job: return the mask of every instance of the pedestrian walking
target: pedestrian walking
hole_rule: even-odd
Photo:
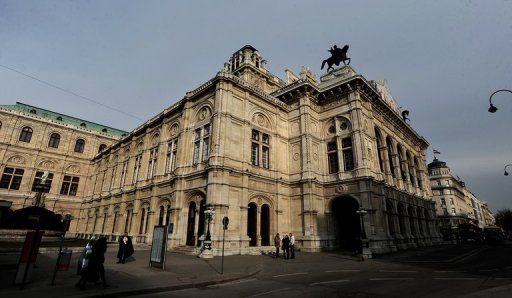
[[[85,272],[85,269],[88,265],[91,253],[92,253],[92,247],[95,241],[96,241],[96,237],[93,235],[88,242],[82,252],[78,260],[77,269],[77,275],[82,275],[83,272]]]
[[[104,265],[105,257],[104,255],[107,249],[107,241],[105,237],[101,237],[93,244],[92,251],[90,262],[90,268],[96,273],[92,273],[99,277],[102,283],[103,288],[109,287],[106,281]]]
[[[119,249],[117,255],[118,260],[117,264],[121,264],[120,263],[124,264],[126,259],[127,258],[131,256],[134,252],[134,251],[131,238],[129,237],[127,233],[123,233],[125,234],[120,238],[119,243]]]
[[[279,254],[281,243],[281,239],[279,233],[277,233],[274,238],[274,245],[276,249],[275,259],[279,258]]]
[[[282,246],[283,254],[285,259],[289,259],[289,250],[290,240],[287,234],[285,234],[282,240]]]
[[[92,268],[91,260],[92,254],[92,248],[96,241],[96,237],[93,235],[90,239],[79,258],[77,272],[80,276],[81,275],[79,280],[75,286],[81,290],[85,290],[85,286],[88,281],[93,282],[97,282],[98,278],[97,274],[95,272]]]
[[[291,233],[289,233],[290,243],[290,249],[291,259],[294,259],[295,257],[295,238],[293,234]]]

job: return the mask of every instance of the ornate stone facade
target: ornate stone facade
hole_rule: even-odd
[[[438,243],[440,237],[435,224],[435,209],[426,168],[425,153],[428,143],[401,117],[399,109],[382,82],[368,81],[349,66],[336,69],[318,79],[309,69],[303,68],[298,76],[287,70],[287,83],[266,70],[266,62],[255,48],[246,45],[234,54],[215,77],[198,88],[187,93],[183,99],[163,111],[93,158],[91,176],[79,218],[78,235],[105,234],[113,240],[126,231],[139,243],[151,243],[153,225],[169,225],[169,247],[197,246],[207,229],[211,230],[214,254],[219,254],[222,240],[222,219],[226,216],[230,219],[225,241],[226,254],[258,253],[271,249],[273,235],[293,232],[302,251],[311,251],[340,248],[356,249],[364,228],[368,252],[381,253]],[[204,212],[206,208],[214,208],[215,214],[208,228]],[[361,206],[368,212],[361,219],[356,212]]]
[[[41,180],[44,170],[49,172],[48,180],[51,184],[49,192],[45,194],[45,207],[61,216],[70,215],[76,219],[71,221],[70,232],[76,232],[78,216],[84,194],[88,186],[93,157],[98,153],[99,148],[109,146],[119,139],[126,132],[21,103],[14,105],[0,105],[0,172],[1,176],[0,187],[0,197],[11,204],[10,208],[15,210],[34,205],[35,196],[34,183]]]

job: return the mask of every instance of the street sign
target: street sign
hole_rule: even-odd
[[[223,225],[223,229],[226,230],[227,230],[227,229],[229,222],[229,218],[226,216],[225,216],[222,221]]]

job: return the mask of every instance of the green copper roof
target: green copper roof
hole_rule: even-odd
[[[70,125],[80,128],[103,134],[111,135],[118,138],[128,134],[128,132],[92,122],[73,117],[55,112],[40,108],[18,102],[14,105],[0,105],[0,109],[4,109],[17,111],[23,113],[28,114],[59,123]]]

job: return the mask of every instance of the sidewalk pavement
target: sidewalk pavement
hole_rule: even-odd
[[[248,278],[268,269],[276,270],[275,260],[268,256],[237,255],[224,257],[223,275],[221,272],[222,257],[217,256],[212,259],[201,259],[193,255],[167,252],[165,270],[149,266],[150,250],[137,248],[133,257],[129,258],[125,264],[116,264],[116,258],[117,248],[110,245],[105,256],[106,279],[110,286],[104,290],[101,285],[87,284],[87,290],[81,291],[74,286],[80,277],[76,273],[78,258],[83,248],[72,249],[73,253],[69,271],[57,271],[55,279],[55,285],[51,285],[58,250],[47,250],[39,254],[36,263],[30,282],[21,289],[19,285],[13,285],[20,253],[12,253],[0,252],[0,296],[5,297],[27,298],[64,297],[121,297],[207,286]],[[403,251],[379,257],[359,264],[353,256],[339,255],[339,259],[348,264],[365,267],[372,266],[370,262],[421,262],[441,263],[460,260],[461,256],[467,257],[481,250],[479,246],[471,247],[441,246],[430,248],[423,248],[416,250]],[[489,289],[464,296],[470,298],[497,297],[512,297],[512,285]],[[303,267],[307,264],[319,264],[332,261],[332,256],[338,253],[301,253],[299,259]]]
[[[127,259],[126,264],[116,264],[117,260],[116,255],[117,251],[116,247],[109,247],[105,256],[105,269],[108,288],[102,288],[100,284],[87,283],[86,290],[80,290],[74,286],[80,278],[77,274],[77,260],[83,248],[74,248],[69,270],[56,272],[55,283],[51,286],[58,250],[48,251],[39,254],[30,281],[21,289],[20,285],[13,284],[17,270],[17,265],[19,258],[19,253],[0,253],[0,296],[5,297],[27,298],[64,297],[119,297],[206,286],[238,280],[255,275],[262,269],[262,265],[254,262],[256,256],[247,256],[237,255],[224,257],[223,275],[221,272],[221,257],[215,257],[211,259],[202,259],[192,255],[167,252],[165,269],[149,266],[150,250],[141,250],[136,248],[134,256]]]

